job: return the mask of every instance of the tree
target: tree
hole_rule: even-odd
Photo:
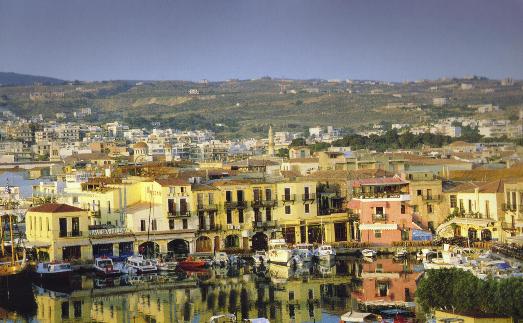
[[[289,146],[289,147],[293,147],[306,146],[306,140],[303,138],[296,138],[295,140],[294,138]]]
[[[276,152],[276,156],[278,157],[285,158],[289,156],[289,149],[285,148],[281,148]]]

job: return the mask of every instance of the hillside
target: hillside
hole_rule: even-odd
[[[152,124],[183,129],[207,128],[212,129],[225,136],[264,136],[270,123],[276,130],[303,131],[308,127],[318,125],[357,129],[379,122],[416,123],[422,121],[430,121],[451,116],[473,116],[477,118],[514,118],[523,104],[523,82],[519,81],[509,86],[501,86],[499,81],[484,79],[461,80],[455,79],[401,83],[361,81],[289,80],[284,81],[266,78],[252,80],[233,80],[217,82],[159,81],[142,82],[130,81],[79,82],[50,85],[0,87],[0,106],[23,116],[42,114],[48,118],[55,118],[55,113],[64,112],[71,116],[73,112],[83,107],[92,108],[93,116],[87,121],[104,121],[120,120],[139,127],[151,127]],[[466,107],[470,104],[491,104],[500,105],[500,111],[486,115],[479,114],[473,109]],[[449,104],[443,107],[432,106],[432,99],[437,97],[449,97]],[[472,84],[474,89],[464,90],[459,86],[463,83]],[[285,86],[285,93],[279,93],[283,82]]]
[[[5,86],[33,85],[38,83],[43,84],[49,85],[56,84],[61,84],[65,81],[58,79],[49,77],[41,76],[28,75],[9,72],[0,72],[0,85]]]

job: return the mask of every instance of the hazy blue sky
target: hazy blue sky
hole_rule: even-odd
[[[212,0],[208,1],[140,0],[0,0],[0,70],[84,80],[119,79],[202,79],[219,80],[231,78],[252,78],[268,75],[276,77],[405,80],[476,74],[496,78],[506,77],[523,78],[523,0],[341,0],[337,1],[323,0]]]

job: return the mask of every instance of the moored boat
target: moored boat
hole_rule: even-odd
[[[362,323],[360,322],[369,323],[376,323],[381,322],[381,317],[378,315],[371,313],[367,313],[352,311],[351,311],[344,314],[340,317],[340,323]]]
[[[151,260],[146,259],[141,255],[134,255],[127,258],[124,271],[130,274],[141,274],[152,273],[157,272],[158,268]]]
[[[313,250],[312,252],[313,244],[302,243],[301,244],[297,244],[295,245],[293,250],[293,254],[299,257],[300,257],[303,262],[308,262],[312,261],[313,255]]]
[[[321,245],[316,249],[314,251],[314,256],[318,258],[321,261],[333,261],[335,257],[336,253],[332,246],[328,245]]]
[[[205,266],[206,268],[207,262],[203,260],[192,259],[194,258],[190,257],[189,257],[186,259],[178,262],[179,267],[183,269],[188,271],[193,270],[203,269]]]
[[[46,282],[60,282],[69,281],[73,271],[70,263],[66,262],[41,262],[36,265],[34,273],[36,279]]]
[[[372,258],[377,256],[377,252],[375,250],[371,249],[363,249],[362,251],[361,249],[361,254],[365,257]]]
[[[116,266],[114,264],[112,259],[107,257],[99,257],[95,259],[94,267],[93,265],[96,274],[103,276],[114,276],[122,274],[121,269]]]
[[[269,241],[268,262],[274,263],[288,265],[288,264],[292,257],[292,250],[288,248],[288,247],[284,239],[273,239]]]

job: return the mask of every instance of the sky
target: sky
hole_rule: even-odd
[[[266,76],[300,79],[312,78],[335,79],[365,79],[397,81],[477,75],[500,79],[508,76],[523,80],[523,0],[289,0],[59,0],[0,0],[0,71],[50,76],[70,80],[109,80],[114,79],[151,80],[224,80],[232,78],[248,79]]]

